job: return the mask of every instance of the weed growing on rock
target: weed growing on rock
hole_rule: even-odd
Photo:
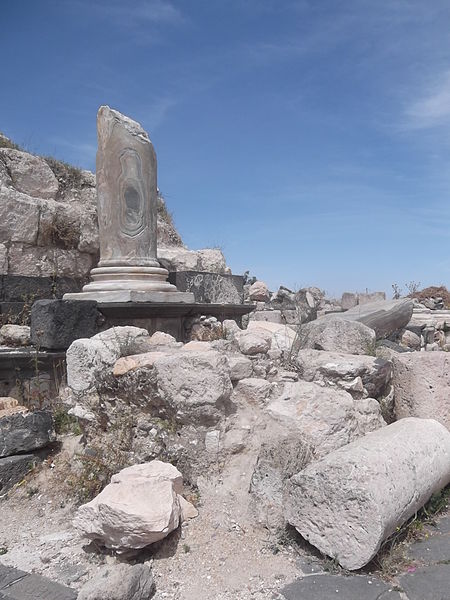
[[[82,187],[83,178],[82,177],[82,170],[63,161],[58,160],[50,156],[43,157],[53,172],[59,183],[59,187],[58,196],[60,197],[64,196],[65,192],[73,188],[78,189]]]

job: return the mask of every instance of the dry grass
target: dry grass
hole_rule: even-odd
[[[445,286],[441,285],[442,286],[431,286],[423,289],[423,290],[415,292],[408,297],[419,299],[417,300],[421,301],[431,297],[439,297],[443,298],[444,304],[446,308],[450,309],[450,293]]]

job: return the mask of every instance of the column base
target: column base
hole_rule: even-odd
[[[98,304],[111,303],[133,302],[140,303],[148,302],[163,303],[195,303],[194,294],[189,292],[170,291],[166,292],[162,291],[149,291],[129,290],[125,289],[121,290],[116,290],[107,291],[89,291],[77,293],[68,293],[63,296],[63,300],[95,300]]]
[[[98,267],[91,270],[92,282],[84,286],[81,293],[69,293],[64,295],[62,299],[71,300],[94,300],[100,303],[115,302],[194,302],[194,294],[187,292],[179,292],[175,286],[167,281],[168,273],[166,269],[159,267],[115,266],[111,267]]]

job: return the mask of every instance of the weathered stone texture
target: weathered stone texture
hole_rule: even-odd
[[[393,376],[395,407],[395,412],[398,419],[409,417],[432,418],[441,423],[450,430],[450,354],[446,352],[413,352],[398,354],[393,358]]]
[[[341,316],[331,318],[322,318],[303,325],[300,330],[298,343],[300,349],[308,348],[333,352],[341,352],[351,354],[374,354],[376,338],[374,331],[362,323],[344,320]]]
[[[0,159],[4,164],[14,186],[18,191],[31,196],[44,199],[55,198],[59,188],[57,179],[45,160],[40,157],[29,154],[30,153],[12,149],[0,148]]]
[[[303,441],[308,442],[315,452],[316,456],[322,456],[347,444],[360,437],[385,425],[378,402],[371,398],[356,400],[347,392],[343,390],[328,388],[315,383],[303,381],[285,383],[282,394],[268,404],[266,411],[277,421],[283,424],[287,431],[296,431]]]
[[[31,314],[31,339],[34,344],[40,347],[50,349],[67,349],[74,340],[81,338],[89,338],[97,333],[101,320],[101,315],[96,307],[96,302],[86,301],[81,302],[60,300],[39,300],[33,303]]]
[[[307,381],[321,381],[329,385],[334,385],[348,391],[353,395],[357,396],[362,393],[373,398],[377,398],[385,392],[392,375],[392,366],[389,361],[375,357],[363,355],[354,355],[309,349],[299,350],[296,360],[301,377]],[[361,387],[357,388],[360,382]]]
[[[38,411],[27,413],[17,413],[0,418],[0,457],[11,456],[15,454],[27,452],[44,447],[55,440],[55,435],[52,414],[47,411]]]
[[[73,522],[75,527],[79,529],[84,536],[119,552],[131,549],[139,549],[164,538],[179,525],[182,514],[178,497],[182,490],[182,475],[175,467],[168,463],[155,460],[150,462],[127,467],[112,477],[110,482],[96,498],[78,509]]]
[[[369,562],[378,551],[384,539],[388,537],[411,516],[436,492],[440,490],[450,482],[450,432],[438,422],[430,419],[407,418],[379,429],[329,454],[320,460],[312,463],[289,480],[284,493],[285,517],[305,538],[322,552],[335,559],[345,568],[351,570],[359,569]]]
[[[150,600],[154,593],[155,589],[155,585],[150,567],[146,564],[138,564],[132,565],[124,563],[119,563],[112,566],[107,565],[103,567],[86,583],[81,588],[78,595],[77,600]]]

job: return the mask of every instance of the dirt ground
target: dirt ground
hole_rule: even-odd
[[[277,590],[301,575],[298,550],[288,543],[281,544],[262,526],[256,524],[250,510],[248,488],[256,456],[252,451],[237,454],[220,473],[211,473],[198,479],[199,498],[198,503],[199,516],[187,522],[153,550],[135,557],[132,561],[151,560],[157,590],[155,600],[263,600],[280,598]],[[0,500],[0,542],[1,562],[29,572],[41,574],[53,580],[77,589],[103,564],[116,562],[125,558],[104,554],[81,538],[71,524],[76,507],[67,492],[68,461],[72,460],[80,439],[69,436],[64,439],[63,450],[48,457],[35,473]]]

